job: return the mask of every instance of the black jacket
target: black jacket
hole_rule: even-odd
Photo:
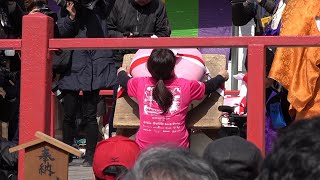
[[[62,75],[59,81],[59,89],[63,90],[88,91],[102,89],[114,86],[116,83],[116,70],[113,58],[112,51],[107,49],[105,50],[74,50],[74,51],[71,57],[71,68]],[[104,14],[105,9],[103,9],[97,4],[95,10],[90,10],[83,8],[77,11],[77,16],[75,21],[70,20],[67,12],[61,11],[57,24],[61,38],[103,38],[107,37],[107,31],[106,18]]]
[[[0,27],[0,39],[7,39],[5,38],[15,39],[19,37],[21,37],[22,29],[22,18],[25,13],[21,7],[19,5],[21,1],[19,0],[17,0],[15,7],[13,6],[14,7],[10,10],[9,11],[9,7],[5,1],[1,1],[0,4],[0,18],[1,22]]]
[[[148,4],[144,6],[140,6],[133,1],[135,0],[116,0],[116,1],[108,19],[107,24],[109,29],[108,34],[109,37],[123,37],[123,33],[128,32],[134,33],[135,32],[139,32],[139,36],[149,36],[150,34],[154,34],[159,37],[163,37],[170,36],[171,32],[171,28],[170,28],[168,20],[166,11],[163,3],[159,0],[153,0]]]
[[[165,8],[163,4],[160,0],[153,0],[148,4],[144,6],[140,6],[133,1],[135,0],[116,0],[107,21],[108,29],[108,37],[115,38],[120,38],[128,35],[123,34],[135,33],[135,37],[146,37],[154,34],[159,37],[166,37],[170,36],[171,32]],[[122,62],[124,54],[134,53],[138,50],[134,49],[124,49],[122,50],[114,50],[114,59],[116,63],[116,67],[121,67]]]
[[[268,16],[273,14],[273,11],[277,4],[276,5],[277,0],[262,0],[260,4],[256,5],[255,3],[242,2],[232,3],[232,21],[234,25],[238,26],[242,26],[246,24],[253,18],[254,18],[256,25],[255,34],[258,35],[262,35],[263,33],[263,29],[261,21],[261,18]]]

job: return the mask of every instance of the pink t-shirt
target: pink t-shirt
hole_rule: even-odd
[[[165,143],[174,144],[183,147],[189,147],[188,132],[185,123],[186,116],[190,102],[194,100],[199,100],[203,98],[205,93],[205,87],[204,83],[197,81],[192,81],[180,78],[176,78],[165,81],[166,87],[170,89],[174,98],[172,105],[166,114],[162,115],[162,111],[152,97],[152,91],[156,83],[155,79],[148,77],[141,77],[137,78],[133,78],[128,81],[128,95],[137,99],[139,107],[140,119],[140,127],[136,135],[136,141],[142,150],[151,145]]]

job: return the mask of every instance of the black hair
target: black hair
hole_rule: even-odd
[[[163,114],[167,112],[172,104],[173,98],[173,96],[170,90],[165,86],[164,81],[173,78],[173,71],[175,66],[176,60],[176,58],[172,51],[168,49],[154,49],[151,54],[149,58],[147,63],[147,67],[149,71],[153,78],[157,80],[157,82],[153,90],[152,95],[153,98],[157,103],[163,112]]]
[[[24,4],[27,11],[28,12],[32,11],[35,7],[41,8],[42,7],[45,5],[47,5],[47,0],[24,0]]]
[[[299,121],[294,123],[280,133],[280,135],[276,141],[270,154],[266,158],[262,166],[261,172],[258,179],[261,180],[299,180],[303,179],[308,180],[318,179],[320,176],[320,164],[319,166],[320,158],[320,117],[311,119]]]
[[[119,165],[111,165],[104,169],[103,174],[106,175],[115,177],[115,179],[120,179],[126,174],[128,170],[125,166]],[[96,180],[100,180],[97,176],[96,179]]]

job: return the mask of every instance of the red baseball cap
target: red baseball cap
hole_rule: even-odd
[[[139,154],[140,150],[139,146],[138,145],[135,141],[123,136],[116,136],[102,141],[97,144],[94,156],[93,165],[93,170],[96,177],[100,179],[110,180],[114,179],[114,177],[107,175],[106,175],[102,172],[108,167],[114,165],[120,165],[125,167],[128,169],[132,168]]]

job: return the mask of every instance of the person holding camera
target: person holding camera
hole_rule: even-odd
[[[70,61],[68,67],[64,72],[60,74],[60,78],[58,84],[60,90],[64,92],[64,109],[63,132],[63,141],[71,146],[74,140],[76,125],[76,116],[79,96],[79,92],[83,91],[82,102],[82,111],[83,117],[82,122],[86,135],[86,152],[84,166],[92,166],[93,156],[98,138],[98,126],[96,118],[97,110],[97,105],[99,97],[99,90],[104,88],[113,87],[116,83],[116,70],[113,58],[113,54],[111,50],[102,50],[72,50],[70,53]],[[62,7],[58,15],[57,25],[59,30],[59,34],[61,38],[103,38],[107,37],[106,14],[105,10],[106,5],[104,0],[92,1],[73,1],[59,2]]]

